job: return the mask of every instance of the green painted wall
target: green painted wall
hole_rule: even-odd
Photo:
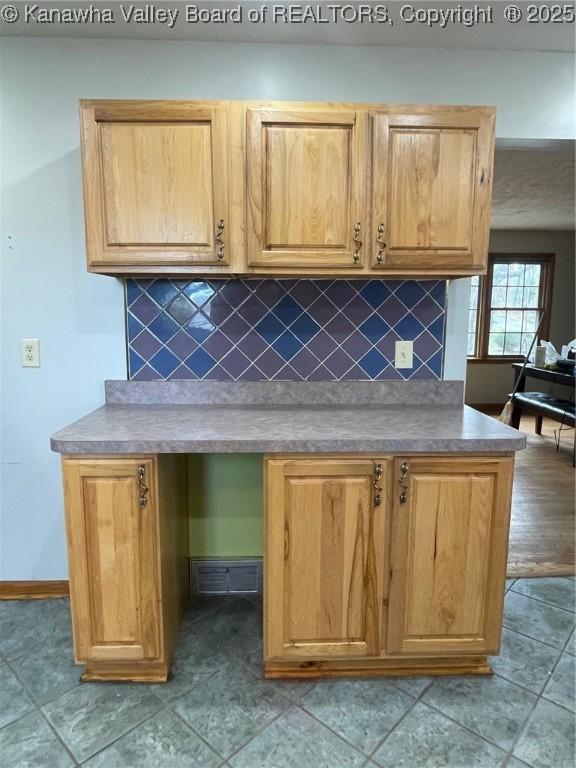
[[[217,455],[189,455],[190,538],[189,557],[219,557],[260,556],[262,552],[262,465],[262,454],[221,454]]]

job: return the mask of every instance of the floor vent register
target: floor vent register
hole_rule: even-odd
[[[245,559],[233,560],[191,560],[191,593],[198,595],[237,595],[260,594],[262,590],[262,561],[258,559],[250,560]]]

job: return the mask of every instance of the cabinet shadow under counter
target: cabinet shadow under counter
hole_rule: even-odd
[[[499,653],[514,455],[526,443],[522,434],[462,405],[462,382],[247,383],[157,382],[106,382],[106,405],[53,436],[52,449],[62,453],[75,655],[86,668],[83,680],[167,680],[185,603],[189,596],[189,556],[215,554],[228,527],[235,529],[235,495],[242,494],[239,511],[255,532],[263,507],[264,613],[264,668],[266,677],[373,676],[421,674],[490,674],[487,656]],[[230,467],[240,456],[242,478],[226,483],[214,502],[218,460]],[[212,539],[202,515],[208,509],[213,521]],[[409,388],[413,406],[403,405]]]

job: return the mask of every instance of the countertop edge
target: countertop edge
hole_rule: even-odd
[[[51,449],[55,452],[64,455],[116,454],[121,455],[137,454],[190,453],[262,453],[266,454],[283,453],[380,453],[384,454],[415,453],[508,453],[522,450],[526,445],[526,435],[517,438],[455,439],[421,439],[373,440],[359,443],[354,440],[303,440],[293,441],[271,440],[208,440],[140,441],[136,440],[124,441],[99,441],[61,440],[51,437]]]

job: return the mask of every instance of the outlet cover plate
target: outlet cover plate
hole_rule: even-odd
[[[40,344],[38,339],[24,338],[20,340],[20,351],[21,367],[40,367]]]
[[[408,369],[413,368],[413,341],[404,341],[400,340],[395,342],[395,369]]]

